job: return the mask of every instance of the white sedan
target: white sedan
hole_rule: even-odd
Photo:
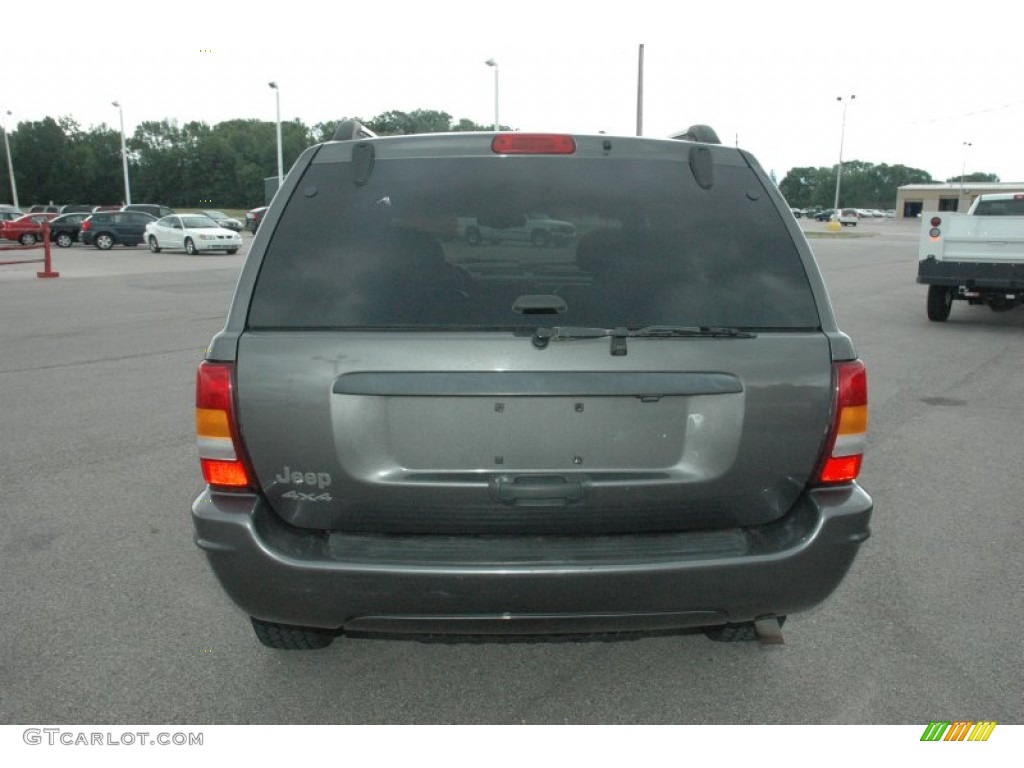
[[[158,253],[165,249],[182,249],[190,255],[212,251],[224,251],[229,254],[237,253],[242,244],[240,234],[219,226],[213,219],[201,214],[173,214],[146,225],[145,238],[151,252]]]

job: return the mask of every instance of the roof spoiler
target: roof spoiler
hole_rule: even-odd
[[[365,126],[357,119],[351,119],[347,118],[339,121],[333,136],[333,141],[346,141],[363,139],[368,138],[376,138],[377,134]]]
[[[707,125],[699,124],[694,124],[684,131],[672,135],[668,138],[679,140],[710,144],[722,144],[714,129]]]

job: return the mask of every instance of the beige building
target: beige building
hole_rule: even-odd
[[[925,213],[940,211],[966,211],[975,198],[982,194],[1024,192],[1024,183],[1009,183],[975,182],[965,181],[962,186],[959,182],[926,184],[913,184],[899,187],[897,191],[896,214],[898,218],[913,218]]]

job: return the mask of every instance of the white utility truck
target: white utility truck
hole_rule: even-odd
[[[947,320],[954,300],[966,301],[972,305],[987,305],[994,311],[1007,311],[1024,303],[1024,193],[999,193],[979,196],[966,213],[934,212],[923,214],[919,243],[919,258],[917,282],[928,285],[927,314],[930,320],[940,322]]]

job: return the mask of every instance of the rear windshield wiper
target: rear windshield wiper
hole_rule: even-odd
[[[683,326],[655,325],[634,329],[622,327],[612,328],[561,326],[539,328],[533,333],[532,342],[537,349],[545,349],[551,341],[562,341],[611,337],[611,355],[627,355],[626,338],[754,338],[756,334],[735,328],[716,326]]]

